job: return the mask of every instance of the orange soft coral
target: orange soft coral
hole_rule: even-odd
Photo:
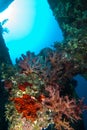
[[[25,94],[24,93],[23,97],[18,97],[11,99],[14,101],[16,110],[20,113],[22,113],[23,117],[24,117],[29,120],[34,121],[37,117],[37,111],[38,111],[42,108],[42,104],[39,102],[33,97],[29,95]]]

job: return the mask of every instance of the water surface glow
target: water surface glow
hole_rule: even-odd
[[[32,29],[34,22],[35,14],[34,1],[32,0],[32,3],[30,0],[29,2],[26,0],[26,3],[25,0],[14,0],[14,1],[5,11],[0,14],[0,21],[1,21],[5,19],[9,19],[6,25],[5,25],[9,30],[10,31],[8,35],[5,36],[7,42],[8,41],[13,40],[25,37]]]
[[[15,0],[4,12],[0,14],[2,19],[8,18],[9,20],[5,26],[9,29],[9,33],[4,35],[7,47],[9,48],[10,55],[13,62],[14,62],[16,57],[19,57],[23,52],[25,55],[26,51],[28,51],[29,50],[36,53],[36,54],[40,52],[40,50],[51,45],[52,44],[56,41],[61,41],[63,38],[61,30],[53,15],[48,3],[47,4],[47,0],[25,0]]]

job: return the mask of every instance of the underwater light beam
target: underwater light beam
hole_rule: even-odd
[[[22,53],[25,54],[27,50],[28,51],[35,52],[33,53],[38,54],[43,48],[51,46],[56,41],[61,41],[63,38],[63,36],[58,24],[53,15],[48,3],[47,4],[47,0],[14,0],[11,4],[4,12],[0,13],[0,19],[1,23],[4,19],[9,19],[9,21],[4,26],[8,28],[9,29],[9,33],[7,35],[6,33],[3,35],[7,46],[9,49],[10,56],[12,60],[13,63],[15,63],[15,59],[21,55]]]
[[[25,37],[32,29],[33,24],[34,20],[35,13],[34,2],[33,0],[31,2],[31,0],[29,1],[25,0],[27,1],[23,0],[14,0],[11,4],[6,10],[1,13],[0,14],[0,21],[3,21],[5,19],[9,19],[9,20],[6,24],[5,26],[9,29],[9,35],[7,37],[5,36],[7,42],[7,39],[10,40],[8,39],[12,40],[10,39],[14,40]]]

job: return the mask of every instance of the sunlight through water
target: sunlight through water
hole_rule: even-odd
[[[27,1],[23,0],[14,0],[14,1],[4,12],[0,13],[0,21],[3,21],[4,19],[8,19],[8,21],[5,25],[9,30],[9,34],[7,35],[5,35],[6,40],[17,39],[25,37],[28,34],[26,33],[30,34],[29,33],[32,29],[34,21],[35,15],[35,11],[34,4],[33,0],[32,1],[30,0],[31,1],[25,0]]]
[[[14,1],[4,12],[0,13],[0,21],[2,21],[5,19],[9,19],[7,22],[4,26],[5,27],[7,27],[9,31],[9,33],[4,33],[4,37],[6,45],[7,46],[9,50],[10,56],[14,63],[16,58],[21,56],[22,52],[23,53],[25,54],[27,50],[28,51],[35,52],[36,54],[40,52],[43,48],[50,46],[55,42],[57,41],[61,41],[63,39],[62,32],[57,22],[54,17],[51,9],[50,8],[48,2],[47,4],[47,0],[14,0]]]

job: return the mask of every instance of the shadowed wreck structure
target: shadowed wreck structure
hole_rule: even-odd
[[[67,51],[72,57],[73,58],[77,60],[79,65],[81,65],[81,67],[80,69],[83,74],[84,72],[84,76],[86,76],[85,71],[87,74],[87,60],[86,62],[87,56],[87,2],[86,0],[82,1],[84,0],[72,0],[74,1],[70,0],[58,0],[52,1],[54,0],[48,0],[49,5],[53,12],[53,14],[58,22],[60,26],[60,27],[62,30],[64,37],[63,45],[65,46],[66,53]],[[55,45],[57,48],[58,43],[57,45]]]
[[[47,0],[53,12],[53,14],[55,17],[55,18],[59,24],[64,36],[64,40],[63,43],[65,46],[66,50],[72,57],[73,58],[77,60],[77,64],[80,66],[79,70],[79,74],[80,74],[85,78],[87,79],[87,48],[87,0],[69,0]],[[56,44],[56,47],[58,47],[58,44]],[[80,129],[79,127],[76,129]]]
[[[3,25],[5,21],[4,19],[4,21],[0,21],[0,130],[7,130],[8,128],[7,129],[8,125],[5,119],[5,118],[4,114],[5,116],[5,107],[4,107],[7,101],[8,96],[5,92],[3,85],[3,83],[1,81],[1,76],[2,66],[5,64],[12,64],[11,59],[9,54],[9,50],[6,46],[5,41],[3,37],[3,33],[7,31],[3,28]],[[4,11],[9,6],[13,0],[0,0],[0,13]]]
[[[82,1],[83,0],[48,0],[51,9],[62,30],[64,37],[64,41],[61,43],[57,43],[59,42],[54,43],[53,49],[51,48],[45,48],[37,55],[28,51],[25,56],[23,53],[20,58],[16,60],[16,65],[12,65],[9,53],[2,35],[4,30],[2,26],[5,21],[1,22],[0,29],[0,87],[1,95],[0,100],[0,130],[44,130],[44,128],[48,130],[85,130],[84,125],[82,118],[82,112],[87,109],[87,105],[84,105],[83,100],[79,98],[75,91],[77,84],[73,77],[80,73],[87,80],[87,8],[87,4],[86,0]],[[7,8],[13,0],[7,0],[7,4],[5,0],[4,0],[0,1],[2,6],[0,9],[0,13]]]
[[[0,0],[0,12],[3,12],[6,8],[7,10],[8,6],[15,0]]]
[[[3,36],[4,33],[8,31],[7,30],[6,28],[3,28],[3,26],[8,20],[9,19],[4,19],[6,20],[0,21],[0,67],[2,63],[11,63],[11,61],[8,48],[6,46]],[[4,10],[8,8],[8,6],[15,0],[0,0],[0,13],[4,11]]]
[[[0,25],[0,65],[3,63],[11,63],[11,61],[8,48],[7,48],[4,40],[3,37],[4,30],[1,24]]]

